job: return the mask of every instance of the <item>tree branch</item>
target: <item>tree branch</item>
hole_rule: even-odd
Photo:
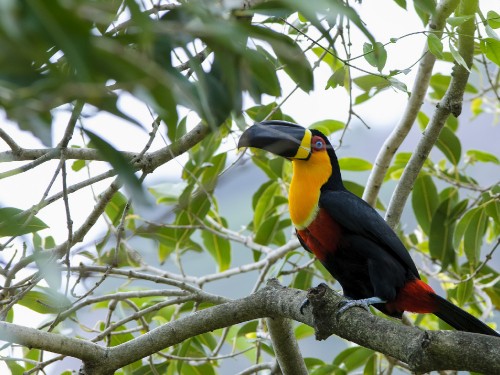
[[[2,129],[0,127],[0,138],[4,140],[4,141],[11,149],[13,153],[18,153],[21,148],[9,134]]]
[[[426,43],[424,48],[423,55],[417,74],[415,78],[411,94],[402,117],[397,125],[386,139],[377,156],[371,172],[363,195],[363,199],[373,206],[374,206],[386,174],[390,166],[391,161],[412,127],[423,103],[429,84],[436,57],[430,53]],[[434,33],[440,38],[446,23],[446,19],[458,6],[459,0],[443,0],[439,4],[429,26],[430,31]]]
[[[197,335],[250,320],[268,317],[273,319],[282,318],[292,319],[314,327],[317,339],[323,340],[333,334],[390,356],[408,364],[411,370],[417,372],[428,372],[432,370],[461,370],[488,373],[500,373],[500,338],[458,331],[423,331],[414,327],[408,327],[372,314],[363,309],[352,308],[337,318],[339,303],[343,301],[343,297],[323,284],[310,290],[307,295],[311,307],[301,314],[299,307],[306,296],[304,291],[282,286],[273,278],[266,287],[247,297],[204,309],[170,322],[134,339],[120,345],[106,349],[94,344],[8,323],[0,323],[0,339],[30,347],[39,348],[79,358],[84,361],[84,373],[96,375],[103,374],[111,374],[119,368]]]
[[[380,352],[408,364],[412,372],[422,373],[443,370],[461,370],[485,373],[500,373],[500,338],[458,331],[423,331],[418,328],[397,324],[392,320],[384,319],[371,314],[365,310],[354,308],[349,310],[337,319],[338,304],[344,299],[340,295],[330,289],[325,284],[321,284],[316,288],[311,289],[308,293],[308,298],[311,303],[317,339],[322,340],[334,334],[363,346]]]
[[[275,318],[268,318],[266,321],[271,337],[276,358],[283,374],[290,375],[307,375],[308,372],[295,337],[291,320],[284,318],[277,317]]]
[[[149,173],[161,165],[169,161],[192,147],[210,133],[210,128],[200,123],[177,141],[157,151],[142,155],[142,157],[138,157],[139,153],[126,151],[119,152],[128,160],[135,160],[134,167]],[[62,148],[57,147],[56,148],[30,149],[19,148],[18,151],[8,151],[0,152],[0,162],[35,160],[33,162],[16,169],[16,174],[32,168],[49,160],[60,159]],[[69,148],[65,150],[65,159],[70,160],[74,159],[79,160],[106,161],[105,157],[97,149],[79,148]],[[2,173],[2,177],[7,177],[15,173],[11,171]]]
[[[72,338],[62,335],[44,332],[39,330],[5,322],[0,322],[0,339],[4,341],[15,343],[31,348],[38,348],[52,352],[66,355],[80,359],[83,361],[87,361],[105,357],[107,350],[100,345],[81,339]]]
[[[389,225],[393,227],[399,222],[403,209],[417,177],[422,167],[430,152],[434,146],[445,123],[451,113],[457,118],[461,112],[464,93],[470,71],[456,62],[453,68],[452,78],[449,86],[442,100],[437,106],[436,110],[424,133],[410,159],[393,194],[387,211],[386,218]],[[472,62],[474,50],[474,39],[475,23],[474,18],[463,23],[458,29],[458,50],[460,54],[469,68],[472,66]],[[460,4],[460,15],[473,15],[477,7],[477,1],[473,0],[470,1],[462,0]]]

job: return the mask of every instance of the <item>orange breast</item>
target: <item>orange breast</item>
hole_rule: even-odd
[[[321,208],[315,218],[307,228],[296,231],[302,240],[318,259],[322,261],[326,260],[328,254],[332,254],[337,250],[342,234],[342,228],[337,222],[332,219],[325,209]]]

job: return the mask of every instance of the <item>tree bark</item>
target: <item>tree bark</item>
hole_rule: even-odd
[[[336,312],[343,297],[323,284],[311,289],[307,295],[311,307],[304,309],[304,315],[300,311],[300,306],[306,295],[305,291],[281,286],[277,280],[271,279],[266,287],[247,297],[204,309],[164,325],[123,344],[110,348],[105,348],[79,339],[62,337],[58,335],[3,322],[0,323],[0,339],[33,348],[43,349],[81,359],[84,363],[83,374],[109,374],[126,365],[197,335],[250,320],[262,318],[283,319],[292,319],[314,327],[317,339],[322,340],[333,334],[385,354],[405,363],[415,372],[427,372],[437,370],[461,370],[493,374],[500,373],[500,338],[458,331],[424,331],[418,328],[406,326],[392,320],[382,318],[372,314],[363,309],[353,308],[338,317]],[[277,350],[277,355],[287,355]],[[282,361],[286,356],[277,360]]]

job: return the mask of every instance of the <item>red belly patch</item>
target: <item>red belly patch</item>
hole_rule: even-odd
[[[316,217],[308,227],[302,230],[296,231],[302,240],[318,259],[322,261],[326,259],[327,255],[335,252],[338,246],[342,233],[342,229],[338,223],[331,218],[327,211],[321,208]]]

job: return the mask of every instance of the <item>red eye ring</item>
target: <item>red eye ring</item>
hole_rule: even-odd
[[[319,151],[325,149],[325,141],[320,137],[316,135],[317,136],[313,136],[312,141],[312,147],[315,151]]]

